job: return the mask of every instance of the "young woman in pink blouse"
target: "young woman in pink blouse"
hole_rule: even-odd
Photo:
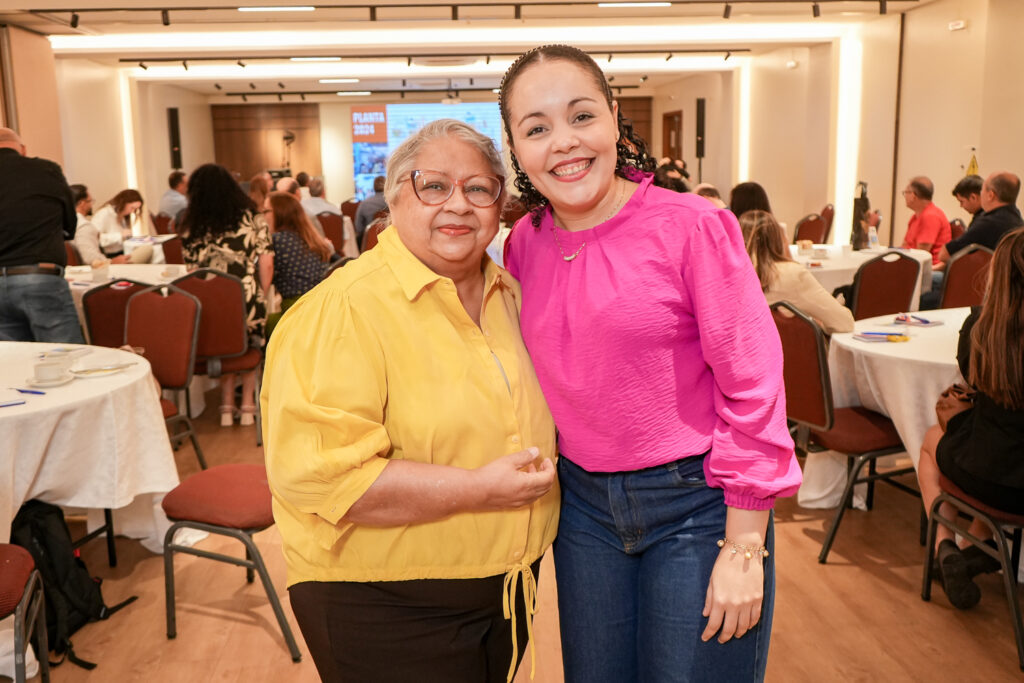
[[[568,46],[544,46],[522,55],[505,74],[500,91],[501,114],[510,144],[517,188],[532,211],[517,223],[506,244],[506,267],[522,282],[521,328],[559,431],[559,476],[563,491],[562,517],[554,546],[566,681],[754,681],[764,678],[774,591],[771,512],[775,496],[793,494],[801,477],[786,424],[781,345],[734,216],[695,195],[674,193],[652,186],[645,144],[621,116],[602,72],[587,54]]]

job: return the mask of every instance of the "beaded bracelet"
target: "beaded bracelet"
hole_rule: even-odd
[[[748,546],[737,543],[727,538],[724,538],[717,541],[718,548],[722,548],[728,543],[732,548],[731,553],[734,555],[743,550],[745,559],[751,559],[755,553],[763,559],[769,557],[769,552],[764,545],[759,546],[753,545]]]

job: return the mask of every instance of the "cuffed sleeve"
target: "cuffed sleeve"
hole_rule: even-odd
[[[692,302],[700,337],[701,352],[714,377],[714,405],[716,420],[709,457],[704,461],[708,484],[724,489],[726,505],[749,509],[769,509],[776,496],[794,494],[802,478],[786,423],[781,344],[758,281],[745,250],[737,221],[729,211],[701,212],[685,253],[683,278]]]

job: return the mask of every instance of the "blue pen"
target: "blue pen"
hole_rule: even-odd
[[[924,324],[930,324],[930,320],[914,315],[910,314],[912,315],[910,317]]]
[[[21,405],[23,405],[27,402],[24,400],[12,400],[10,401],[0,402],[0,408],[5,407],[11,407]]]
[[[866,331],[862,332],[855,333],[857,334],[871,336],[886,336],[886,337],[901,334],[898,332],[879,332]]]
[[[46,392],[38,390],[27,389],[21,388],[13,388],[13,390],[23,394],[41,395],[45,395]]]

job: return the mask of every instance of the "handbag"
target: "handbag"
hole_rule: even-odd
[[[973,407],[974,399],[977,392],[970,388],[961,384],[953,384],[942,392],[935,406],[936,414],[940,428],[945,432],[949,421],[952,417]]]

